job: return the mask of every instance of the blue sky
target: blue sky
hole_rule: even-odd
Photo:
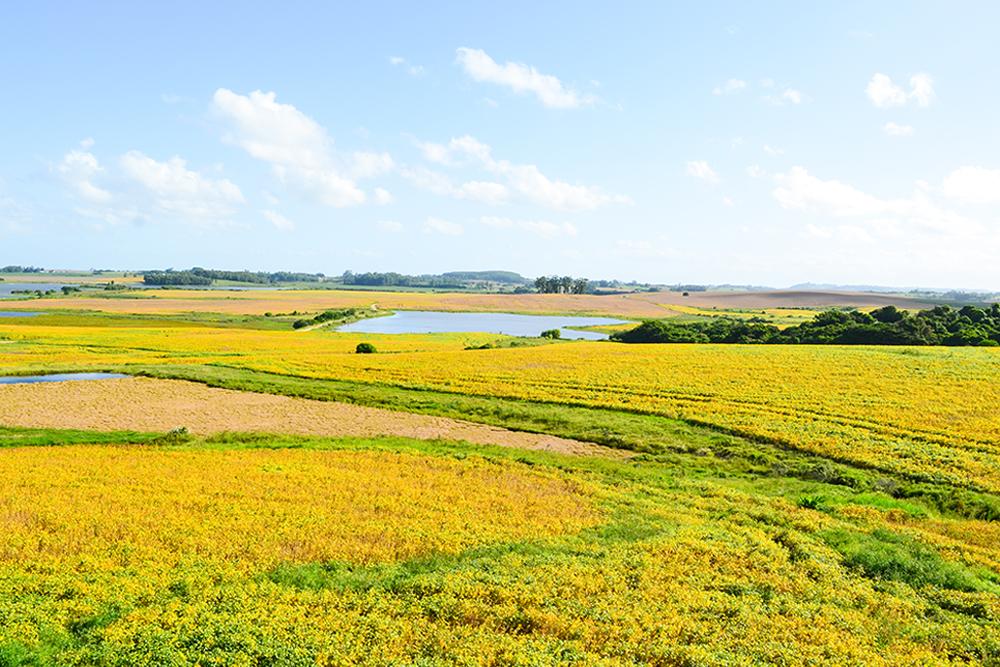
[[[486,268],[658,281],[785,285],[805,281],[1000,289],[1000,139],[997,110],[1000,99],[1000,3],[588,3],[584,2],[406,3],[59,3],[7,3],[0,21],[0,137],[0,263],[30,263],[53,267],[181,267],[428,272]]]

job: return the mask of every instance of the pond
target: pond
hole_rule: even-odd
[[[14,384],[71,381],[94,380],[122,378],[131,377],[125,374],[113,373],[93,372],[91,373],[75,373],[53,374],[29,376],[0,376],[0,385]]]
[[[31,317],[43,314],[39,312],[19,311],[6,311],[0,310],[0,318],[6,318]]]
[[[570,339],[600,340],[608,337],[605,333],[574,330],[566,327],[573,327],[622,324],[621,320],[596,317],[525,315],[509,313],[486,313],[419,311],[397,311],[393,315],[360,320],[337,328],[341,332],[391,334],[420,333],[479,332],[534,337],[546,330],[559,329],[563,338]]]

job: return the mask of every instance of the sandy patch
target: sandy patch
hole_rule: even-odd
[[[157,432],[184,426],[193,433],[210,434],[227,431],[264,432],[308,435],[369,437],[385,435],[427,439],[463,440],[477,444],[496,445],[580,455],[595,455],[622,458],[627,452],[589,443],[540,434],[512,431],[487,425],[446,418],[338,403],[220,389],[186,381],[143,378],[5,385],[0,386],[0,424],[8,426],[97,430],[127,430]]]

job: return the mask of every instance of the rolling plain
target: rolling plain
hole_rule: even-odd
[[[346,334],[325,326],[296,332],[293,317],[343,307],[600,314],[632,318],[759,312],[792,322],[830,304],[828,295],[729,297],[520,295],[374,292],[161,290],[112,298],[68,297],[4,302],[3,308],[40,312],[37,316],[0,319],[0,376],[115,370],[134,379],[0,386],[0,664],[660,664],[998,664],[1000,657],[1000,354],[997,348],[653,344],[522,339],[493,334]],[[841,305],[876,307],[899,297],[849,294]],[[377,354],[355,354],[362,342],[374,344]]]

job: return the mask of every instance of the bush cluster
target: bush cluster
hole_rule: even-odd
[[[912,314],[890,305],[870,312],[829,310],[818,314],[811,321],[781,329],[761,318],[739,319],[724,317],[698,322],[646,321],[634,329],[613,334],[611,339],[628,343],[745,343],[806,344],[923,345],[971,346],[1000,346],[1000,304],[994,304],[987,309],[969,305],[956,309],[944,305]]]

